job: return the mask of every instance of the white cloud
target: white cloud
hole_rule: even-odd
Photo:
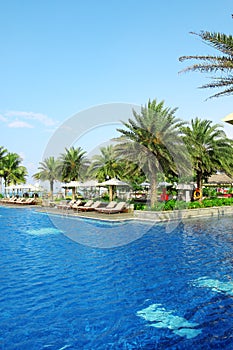
[[[44,114],[40,113],[31,112],[19,111],[9,111],[4,114],[5,117],[13,118],[11,117],[17,118],[31,120],[37,121],[46,126],[52,126],[56,125],[56,121]]]
[[[18,120],[16,120],[8,124],[8,127],[13,128],[34,128],[34,126],[26,122]]]

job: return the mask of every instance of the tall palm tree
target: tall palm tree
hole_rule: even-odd
[[[105,181],[106,179],[117,178],[122,179],[123,173],[123,166],[122,161],[119,160],[119,157],[116,152],[115,146],[111,145],[108,145],[108,146],[100,148],[100,154],[92,156],[91,164],[89,169],[89,173],[96,178],[101,182]],[[109,198],[113,198],[115,194],[116,190],[116,186],[109,186]]]
[[[192,32],[190,33],[198,36],[205,42],[210,46],[220,51],[221,55],[210,55],[200,56],[196,55],[188,56],[181,56],[179,59],[181,62],[187,60],[192,60],[201,61],[190,66],[181,71],[183,72],[198,71],[202,73],[214,73],[219,72],[221,76],[211,77],[212,81],[208,84],[202,85],[201,88],[222,88],[222,91],[210,96],[210,98],[215,97],[230,95],[233,93],[233,39],[232,35],[227,35],[220,33],[213,33],[206,31],[202,31],[198,34]]]
[[[123,157],[139,165],[150,181],[151,195],[151,207],[157,202],[157,174],[162,170],[164,174],[172,173],[176,174],[187,170],[185,164],[188,156],[181,137],[181,126],[185,125],[181,120],[175,117],[176,109],[172,109],[164,106],[164,101],[159,103],[155,100],[148,102],[147,106],[141,108],[140,115],[133,110],[134,120],[129,118],[128,122],[122,122],[125,128],[117,130],[123,135],[119,139],[118,151]]]
[[[9,152],[2,158],[1,163],[2,168],[1,168],[0,172],[2,177],[4,178],[5,186],[9,186],[11,184],[16,184],[25,183],[26,181],[27,171],[25,167],[21,165],[22,160],[20,156],[16,153],[13,153]]]
[[[88,164],[87,158],[85,157],[86,151],[84,151],[81,147],[77,147],[77,148],[72,147],[69,149],[65,148],[65,153],[61,154],[60,159],[59,157],[60,165],[61,177],[63,181],[68,182],[72,181],[76,181],[80,178],[83,173],[87,168]],[[75,188],[72,188],[72,194],[73,200],[75,197]]]
[[[117,177],[121,178],[122,174],[122,167],[120,161],[119,163],[119,158],[113,145],[108,145],[108,146],[100,148],[100,154],[92,156],[91,163],[89,172],[95,176],[100,182],[104,181],[108,178],[112,178]]]
[[[212,121],[196,118],[191,120],[191,125],[183,127],[182,130],[184,134],[183,138],[187,148],[191,156],[193,169],[196,175],[196,182],[197,186],[201,191],[202,187],[202,183],[204,178],[209,176],[218,170],[223,170],[229,174],[232,173],[231,165],[233,161],[233,141],[227,138],[225,133],[222,129],[222,126],[217,124],[212,124]]]
[[[33,177],[38,180],[47,181],[49,181],[50,187],[51,198],[53,199],[54,186],[54,182],[57,180],[59,180],[59,174],[58,169],[60,164],[59,161],[52,156],[45,159],[44,160],[44,161],[39,163],[40,165],[38,168],[39,172],[34,174]]]

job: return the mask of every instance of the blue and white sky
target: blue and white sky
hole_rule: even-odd
[[[233,7],[230,1],[207,0],[171,1],[146,0],[142,1],[128,0],[109,1],[51,0],[32,1],[26,0],[11,0],[0,2],[0,43],[1,47],[0,64],[0,111],[1,139],[0,144],[7,148],[9,152],[16,152],[20,154],[30,174],[35,173],[48,143],[54,132],[69,118],[79,112],[99,105],[113,103],[123,103],[142,106],[150,99],[164,100],[166,106],[173,108],[177,107],[177,117],[187,121],[195,117],[211,120],[218,124],[225,116],[233,111],[233,96],[205,100],[215,91],[198,89],[203,84],[209,82],[208,75],[197,73],[178,74],[190,62],[180,63],[178,58],[183,55],[218,54],[189,31],[199,32],[205,30],[233,34]],[[93,133],[81,141],[81,146],[88,151],[94,138]],[[233,137],[233,127],[225,123],[224,127],[229,137]],[[108,128],[100,134],[106,142],[106,134],[110,137],[115,135]]]

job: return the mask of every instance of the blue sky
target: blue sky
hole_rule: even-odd
[[[204,101],[214,91],[198,89],[199,86],[209,81],[208,76],[198,73],[178,74],[188,63],[180,63],[178,58],[183,55],[216,53],[197,37],[188,33],[192,31],[197,32],[204,30],[233,34],[232,6],[229,1],[204,0],[187,1],[181,0],[176,2],[151,0],[137,1],[133,0],[103,1],[86,0],[50,1],[9,0],[0,3],[0,42],[1,48],[0,63],[0,106],[1,144],[11,152],[18,152],[23,158],[23,163],[31,174],[37,171],[38,162],[42,160],[44,150],[53,134],[67,119],[79,112],[98,105],[113,103],[123,103],[142,106],[150,99],[164,100],[166,105],[172,108],[178,107],[177,116],[185,120],[197,117],[219,123],[222,118],[233,111],[231,96]],[[93,139],[106,141],[106,135],[115,136],[108,127],[97,136],[87,133],[79,144],[89,152]],[[229,137],[233,137],[233,127],[225,124],[225,129]]]

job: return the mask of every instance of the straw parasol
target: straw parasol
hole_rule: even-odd
[[[75,198],[76,188],[80,186],[81,184],[81,182],[77,181],[72,181],[68,183],[64,183],[66,184],[62,185],[62,188],[68,189],[72,189],[72,199],[74,200]]]
[[[109,200],[112,201],[113,199],[113,187],[116,186],[120,187],[120,186],[124,187],[125,186],[129,186],[129,184],[125,182],[119,180],[115,178],[111,178],[113,179],[110,179],[104,182],[100,183],[99,183],[96,185],[101,187],[108,186],[109,186]]]
[[[171,183],[169,183],[165,181],[161,182],[159,182],[157,186],[158,188],[161,187],[168,187],[174,185]]]
[[[225,174],[213,174],[215,175],[211,175],[208,179],[207,184],[214,185],[232,185],[233,183],[233,178],[232,178]]]
[[[221,120],[223,121],[233,125],[233,113],[228,114],[226,117],[225,117]]]
[[[80,187],[88,187],[86,188],[91,187],[96,187],[98,185],[98,181],[94,180],[88,180],[84,182],[82,182],[80,183]]]

